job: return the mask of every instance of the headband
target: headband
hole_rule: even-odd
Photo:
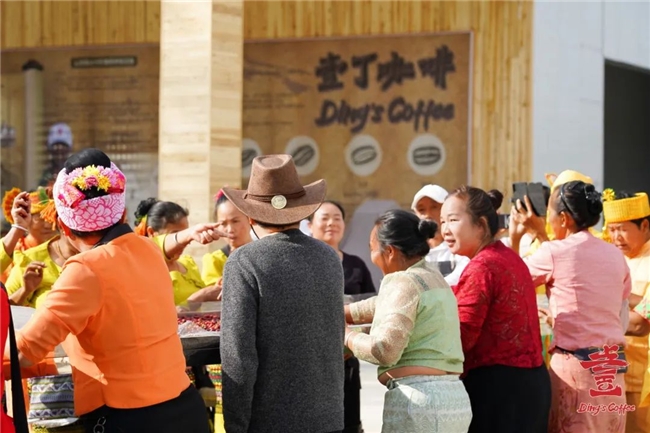
[[[119,222],[123,215],[126,205],[126,197],[125,193],[126,179],[124,175],[115,164],[111,162],[111,168],[93,165],[75,169],[67,174],[65,168],[60,171],[54,185],[54,197],[57,214],[64,224],[71,229],[82,232],[91,232],[105,229]],[[93,187],[108,194],[90,199],[86,199],[84,192]]]

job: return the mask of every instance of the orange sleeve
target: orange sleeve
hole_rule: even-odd
[[[58,370],[56,366],[53,359],[46,359],[44,361],[29,367],[21,367],[21,378],[24,379],[35,377],[53,375],[58,375]],[[3,360],[3,377],[7,378],[11,377],[11,373],[10,364],[9,360]]]
[[[99,312],[103,299],[101,284],[90,267],[78,258],[68,260],[60,276],[46,298],[43,306],[36,311],[32,317],[16,336],[18,349],[26,358],[35,363],[41,360],[70,334],[77,335],[85,329],[89,321]]]

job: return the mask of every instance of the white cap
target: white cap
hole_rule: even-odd
[[[72,138],[73,140],[71,129],[67,124],[63,123],[56,123],[50,127],[49,132],[47,139],[47,144],[48,148],[52,146],[57,143],[61,143],[66,145],[70,148],[72,148]]]
[[[427,197],[437,202],[442,204],[447,197],[448,193],[445,189],[438,185],[428,184],[419,190],[415,195],[411,206],[412,210],[416,210],[417,204],[422,198]]]

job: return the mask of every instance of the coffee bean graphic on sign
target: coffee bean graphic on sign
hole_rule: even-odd
[[[345,151],[345,159],[349,168],[356,176],[363,177],[368,176],[375,172],[381,164],[382,158],[382,151],[376,139],[370,135],[362,134],[354,137],[349,143]]]
[[[257,142],[249,138],[245,138],[242,142],[242,178],[249,178],[253,159],[258,156],[262,155],[262,152]]]
[[[291,155],[294,161],[299,176],[307,176],[315,171],[319,164],[320,153],[319,148],[316,142],[313,138],[306,136],[296,136],[289,141],[285,149],[285,153]]]
[[[445,148],[441,140],[436,136],[432,134],[421,134],[414,138],[410,144],[407,153],[407,160],[412,170],[419,175],[424,176],[430,176],[439,172],[444,166],[446,159],[446,153]]]
[[[441,151],[439,147],[435,146],[425,146],[416,149],[413,153],[413,159],[415,164],[425,166],[434,164],[441,160]]]
[[[352,152],[351,158],[354,165],[361,165],[369,163],[377,158],[378,154],[375,148],[372,144],[367,144],[357,148]]]
[[[311,144],[305,144],[299,146],[292,154],[293,159],[296,166],[305,166],[314,157],[316,153]]]

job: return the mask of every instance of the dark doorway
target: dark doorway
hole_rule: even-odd
[[[605,187],[612,188],[616,191],[642,191],[650,193],[650,71],[615,62],[605,61],[604,140],[604,175]]]

